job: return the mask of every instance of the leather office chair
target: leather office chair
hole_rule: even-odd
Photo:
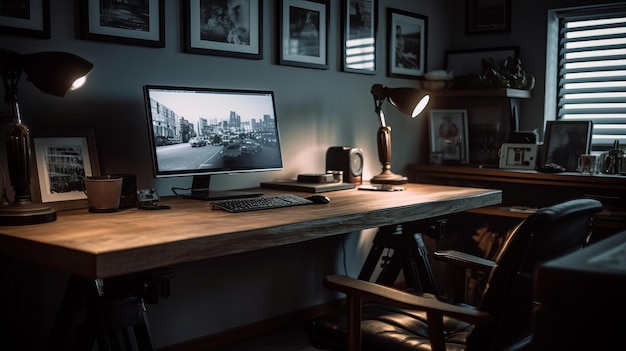
[[[515,227],[504,243],[494,262],[482,259],[474,260],[468,255],[461,256],[460,262],[465,262],[466,266],[476,268],[482,265],[489,271],[489,278],[478,307],[448,303],[429,296],[421,296],[365,281],[337,275],[329,275],[323,280],[326,287],[346,294],[346,318],[342,320],[327,319],[318,321],[313,327],[312,333],[321,337],[317,340],[336,340],[319,345],[312,341],[313,345],[319,348],[356,351],[363,350],[412,351],[431,350],[435,351],[452,350],[508,350],[529,348],[531,339],[531,319],[533,307],[533,277],[535,268],[547,261],[581,248],[588,242],[591,231],[590,225],[594,214],[602,210],[601,202],[590,199],[576,199],[538,210]],[[450,259],[455,256],[455,252],[449,251],[437,255]]]

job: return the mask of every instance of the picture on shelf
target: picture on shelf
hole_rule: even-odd
[[[431,153],[437,154],[441,154],[441,162],[454,161],[466,163],[469,162],[468,143],[468,137],[467,110],[431,110],[430,115],[430,125]]]
[[[579,159],[582,154],[590,154],[591,144],[592,121],[548,121],[546,125],[545,138],[545,163],[554,163],[563,167],[567,171],[576,171],[579,163]]]

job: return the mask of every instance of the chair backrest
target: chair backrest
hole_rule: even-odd
[[[591,199],[576,199],[540,209],[520,223],[507,238],[495,260],[496,265],[492,270],[478,308],[483,311],[489,312],[494,316],[493,323],[486,325],[477,325],[469,336],[467,342],[467,350],[501,350],[531,334],[531,319],[533,307],[533,277],[536,267],[550,260],[584,247],[588,243],[591,232],[591,223],[593,215],[602,210],[602,205],[599,201]]]

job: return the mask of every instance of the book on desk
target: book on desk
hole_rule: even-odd
[[[339,190],[354,189],[356,185],[355,183],[338,182],[318,183],[311,183],[299,182],[295,180],[283,180],[285,181],[263,182],[260,184],[262,188],[267,188],[291,191],[299,191],[313,193],[319,193]]]

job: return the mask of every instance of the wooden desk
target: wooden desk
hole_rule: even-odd
[[[378,192],[353,189],[325,193],[333,200],[328,205],[309,205],[233,214],[220,210],[211,210],[209,202],[172,197],[162,199],[162,203],[172,206],[171,210],[153,211],[130,209],[114,213],[90,213],[85,209],[59,212],[57,222],[24,226],[0,226],[0,254],[29,260],[86,278],[106,278],[186,262],[300,242],[337,234],[424,219],[496,204],[502,201],[500,190],[417,184],[407,184],[404,192]],[[265,194],[281,193],[276,190],[262,189]],[[297,195],[306,196],[311,194],[289,191]]]

